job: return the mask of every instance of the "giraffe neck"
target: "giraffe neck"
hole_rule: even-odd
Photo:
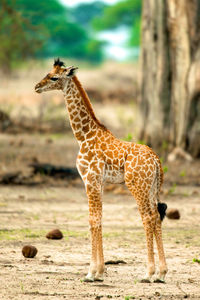
[[[70,121],[71,126],[74,134],[79,143],[83,142],[87,139],[91,139],[94,134],[98,128],[105,130],[107,130],[105,126],[101,124],[95,115],[90,101],[86,93],[76,76],[74,76],[63,89],[64,95],[65,100],[69,115]]]

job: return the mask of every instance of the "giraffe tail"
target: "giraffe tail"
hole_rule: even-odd
[[[157,205],[158,213],[159,211],[161,221],[163,221],[164,218],[166,214],[167,206],[165,203],[161,203],[159,201]]]
[[[160,200],[160,192],[161,186],[163,182],[163,172],[162,170],[160,160],[159,163],[157,161],[156,166],[156,171],[157,187],[157,208],[160,215],[160,218],[162,222],[164,218],[166,216],[167,204],[165,203],[161,203]]]

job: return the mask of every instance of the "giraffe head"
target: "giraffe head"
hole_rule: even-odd
[[[62,90],[67,84],[71,78],[75,75],[75,70],[78,68],[76,67],[71,66],[66,68],[64,64],[59,58],[54,61],[53,69],[35,86],[35,91],[38,93],[42,93],[43,91],[56,90]]]

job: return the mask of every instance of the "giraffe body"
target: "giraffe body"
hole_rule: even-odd
[[[64,68],[63,62],[55,61],[53,70],[39,83],[35,87],[36,91],[40,92],[54,89],[63,90],[65,100],[73,132],[80,146],[80,150],[77,158],[76,165],[84,183],[88,199],[89,211],[89,222],[91,234],[91,260],[88,274],[85,279],[86,281],[103,280],[104,262],[102,240],[102,195],[103,187],[106,182],[115,183],[125,183],[137,202],[146,234],[148,258],[148,269],[145,281],[149,281],[155,272],[155,267],[153,247],[153,236],[155,236],[159,256],[160,270],[159,279],[163,281],[167,270],[162,240],[161,221],[158,209],[159,200],[160,189],[163,181],[163,173],[160,161],[157,155],[147,146],[119,140],[103,125],[99,121],[96,117],[88,97],[74,73],[75,67]],[[163,205],[164,213],[166,208]]]

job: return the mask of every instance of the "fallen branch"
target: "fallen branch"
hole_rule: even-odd
[[[105,264],[105,265],[114,264],[114,265],[117,264],[126,264],[126,262],[122,260],[114,260],[116,261],[112,260],[108,260],[110,261],[106,261]]]
[[[41,174],[53,177],[60,178],[67,178],[74,179],[80,176],[76,168],[69,167],[57,166],[51,164],[43,163],[33,163],[29,165],[29,166],[33,168],[33,174]]]
[[[19,178],[19,177],[21,174],[21,172],[19,171],[17,172],[12,172],[4,174],[0,176],[0,183],[3,184],[11,184],[15,183],[14,184],[18,182]]]

